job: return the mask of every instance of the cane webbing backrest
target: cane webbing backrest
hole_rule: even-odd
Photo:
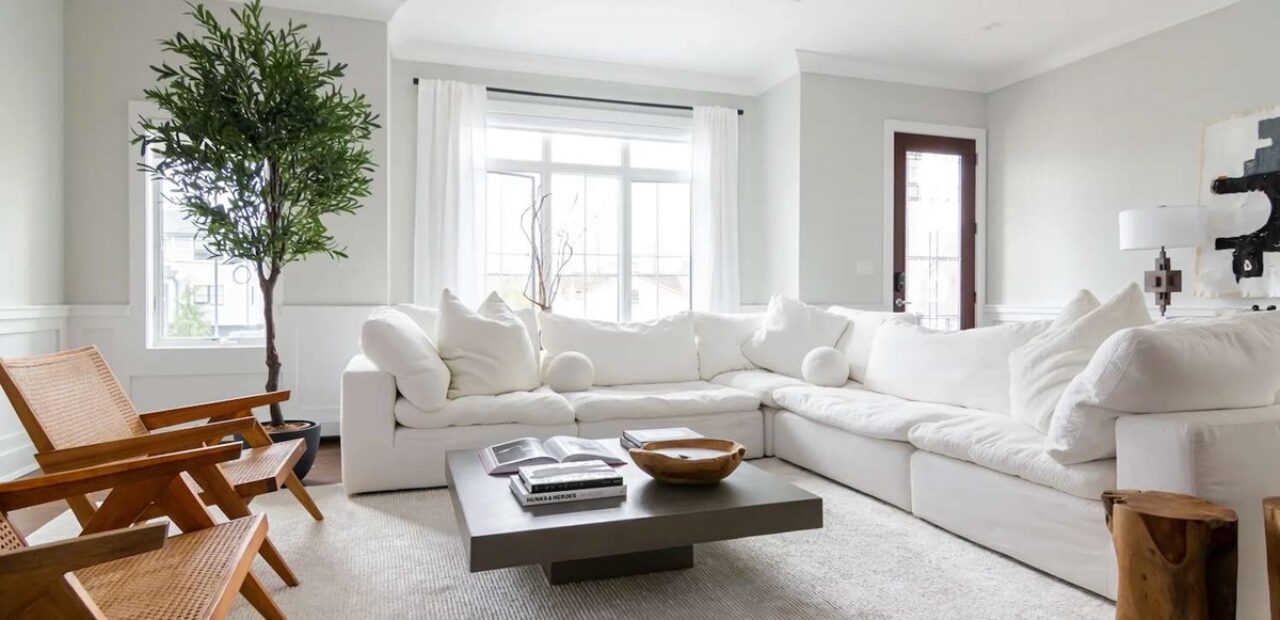
[[[0,514],[0,552],[16,550],[25,547],[26,545],[23,539],[4,514]]]
[[[0,377],[12,403],[38,450],[69,448],[147,434],[146,429],[132,404],[107,364],[94,346],[50,354],[0,360]]]

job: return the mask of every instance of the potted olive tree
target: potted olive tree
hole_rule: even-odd
[[[353,213],[371,190],[372,153],[365,145],[378,125],[364,94],[342,88],[346,65],[329,60],[318,39],[304,37],[305,26],[291,22],[281,28],[263,22],[261,0],[254,0],[239,10],[230,10],[235,25],[223,26],[204,5],[189,5],[199,31],[194,34],[178,33],[160,43],[163,51],[177,58],[152,67],[159,84],[143,92],[162,112],[154,118],[141,118],[133,142],[158,153],[152,163],[139,164],[142,170],[173,185],[175,200],[210,253],[225,260],[242,261],[255,269],[264,307],[266,391],[279,389],[281,362],[276,348],[275,293],[284,266],[318,254],[338,260],[347,256],[326,227],[326,216]],[[319,425],[312,421],[284,419],[279,404],[275,404],[267,430],[279,440],[305,436],[309,450],[300,463],[300,477],[313,461],[319,440]]]

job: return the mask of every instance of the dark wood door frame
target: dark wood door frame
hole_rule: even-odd
[[[975,139],[948,137],[896,132],[894,138],[893,283],[893,311],[900,312],[907,310],[905,303],[907,160],[908,151],[957,155],[961,157],[961,292],[960,317],[962,330],[974,327],[978,300],[976,289],[976,238],[977,234],[976,205],[977,146]]]

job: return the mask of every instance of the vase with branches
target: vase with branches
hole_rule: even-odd
[[[565,230],[552,231],[549,212],[551,193],[540,193],[523,212],[521,218],[522,230],[530,246],[530,270],[523,296],[534,306],[544,312],[551,312],[560,287],[563,271],[574,255],[574,241]]]
[[[318,254],[339,260],[347,255],[325,225],[328,217],[354,213],[370,193],[374,166],[367,142],[379,124],[364,94],[342,87],[347,65],[330,60],[319,39],[306,37],[305,26],[291,21],[281,28],[264,21],[261,0],[251,0],[242,8],[229,10],[234,24],[225,26],[202,4],[187,4],[198,31],[194,35],[181,32],[159,42],[168,59],[152,68],[158,84],[144,91],[145,98],[159,107],[159,116],[140,119],[132,140],[145,154],[139,169],[172,185],[172,198],[196,229],[196,238],[214,256],[227,261],[242,261],[254,268],[263,303],[267,391],[278,390],[282,365],[276,346],[275,292],[284,267]],[[278,404],[272,406],[269,430],[288,428]],[[157,156],[147,164],[148,150]]]

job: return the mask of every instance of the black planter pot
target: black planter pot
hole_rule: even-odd
[[[321,434],[321,426],[315,422],[303,420],[285,420],[286,423],[297,422],[308,423],[307,427],[291,430],[273,431],[269,433],[273,441],[278,442],[301,438],[305,441],[305,451],[303,455],[294,467],[294,472],[300,480],[305,478],[312,467],[319,449]]]

